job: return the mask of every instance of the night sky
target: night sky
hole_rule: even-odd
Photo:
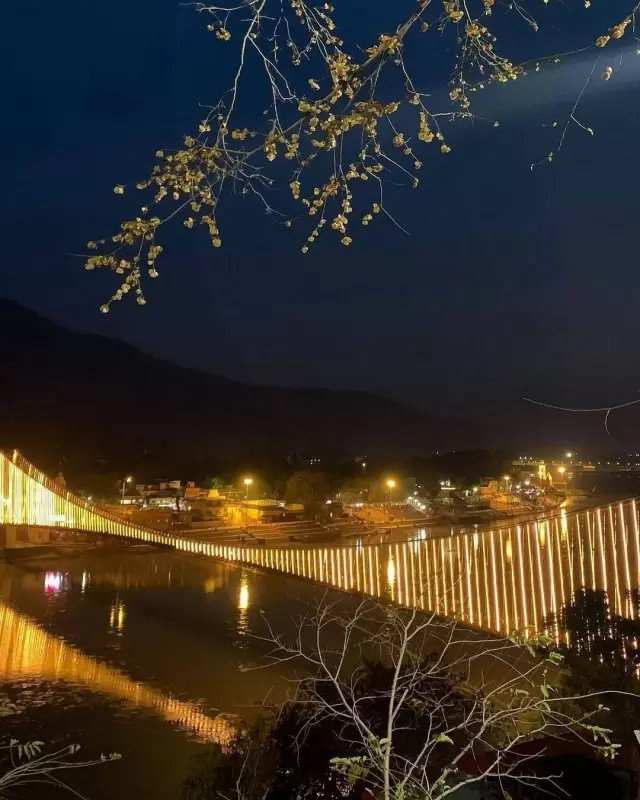
[[[635,398],[640,385],[637,373],[640,284],[638,280],[638,168],[640,60],[630,36],[603,54],[577,117],[596,132],[592,137],[573,127],[557,162],[532,171],[529,165],[553,149],[559,132],[550,123],[565,119],[594,61],[593,53],[506,87],[496,86],[483,96],[481,110],[502,120],[499,128],[458,123],[451,132],[452,154],[425,158],[420,189],[394,193],[393,212],[412,235],[407,237],[387,221],[359,231],[348,250],[330,235],[305,257],[300,252],[304,232],[280,227],[252,202],[234,200],[221,217],[225,246],[215,251],[202,231],[166,233],[160,279],[147,288],[148,305],[121,302],[106,317],[97,310],[115,287],[111,275],[84,272],[80,257],[87,240],[111,234],[133,206],[112,193],[114,183],[131,183],[147,175],[157,148],[177,146],[201,115],[196,104],[215,102],[229,75],[202,18],[176,0],[112,0],[108,2],[21,0],[3,9],[3,185],[1,227],[2,293],[70,327],[125,339],[143,350],[236,379],[262,383],[368,389],[437,412],[480,416],[521,409],[523,394],[558,404],[601,405]],[[558,26],[523,39],[532,54],[588,42],[621,17],[629,2],[593,0],[591,12],[568,14],[582,2],[568,2],[559,12],[531,6]],[[337,18],[348,29],[365,17],[365,34],[377,27],[371,1],[339,0]],[[446,92],[446,74],[435,66],[433,92]],[[388,28],[399,3],[387,5],[380,29]],[[599,77],[609,62],[616,68],[607,84]]]

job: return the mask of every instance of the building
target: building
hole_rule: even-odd
[[[596,472],[617,471],[605,466],[603,462],[596,462],[576,460],[569,452],[565,459],[545,461],[527,457],[522,457],[513,461],[512,466],[518,477],[518,481],[530,480],[533,485],[553,488],[559,491],[566,491],[584,488],[586,484],[592,483],[592,477]],[[640,462],[637,469],[640,475]]]
[[[222,514],[227,524],[236,527],[243,527],[249,525],[257,525],[285,521],[291,521],[302,518],[305,507],[291,508],[277,501],[269,499],[259,499],[246,501],[234,501],[226,502],[222,510]]]
[[[481,498],[488,498],[494,495],[497,495],[500,491],[500,482],[496,479],[485,479],[479,487],[478,495],[479,494]]]
[[[193,501],[213,499],[217,499],[221,496],[218,490],[209,489],[203,489],[195,486],[195,484],[187,484],[184,491],[183,496],[186,501]]]
[[[138,507],[130,505],[125,508],[118,508],[117,512],[120,516],[124,516],[133,523],[148,526],[158,530],[165,530],[185,529],[190,527],[190,515],[185,512],[178,512],[174,509],[170,508],[156,507]]]

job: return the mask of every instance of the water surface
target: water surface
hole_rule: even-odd
[[[250,638],[251,631],[260,629],[262,607],[274,621],[291,615],[291,601],[304,603],[304,591],[296,581],[261,574],[211,560],[198,560],[171,553],[96,556],[18,567],[0,563],[0,684],[24,713],[1,721],[2,733],[18,738],[82,744],[85,757],[117,750],[124,760],[70,776],[74,785],[95,800],[129,796],[144,798],[178,798],[181,781],[190,769],[193,757],[210,742],[224,743],[233,734],[234,724],[218,712],[251,718],[263,699],[282,700],[295,676],[293,667],[249,669],[263,663],[261,645]]]

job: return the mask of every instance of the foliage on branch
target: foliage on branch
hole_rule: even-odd
[[[473,95],[491,84],[511,83],[546,64],[555,64],[572,54],[545,54],[522,63],[517,57],[521,36],[541,29],[537,14],[542,6],[559,4],[561,0],[422,0],[398,3],[398,24],[369,43],[358,41],[358,34],[342,39],[339,10],[324,0],[233,0],[228,4],[193,3],[222,54],[236,65],[231,87],[176,150],[158,150],[151,174],[136,185],[146,196],[136,217],[125,221],[114,235],[88,244],[87,269],[107,268],[119,276],[120,286],[101,310],[108,313],[111,303],[131,293],[144,305],[143,276],[158,277],[157,262],[163,250],[159,235],[166,224],[179,219],[186,228],[205,228],[214,249],[224,243],[217,216],[223,199],[230,193],[257,197],[267,213],[278,212],[284,225],[300,224],[303,229],[302,253],[306,253],[325,229],[332,229],[345,247],[351,245],[357,225],[370,226],[381,213],[390,216],[383,190],[392,182],[418,187],[423,160],[446,155],[452,150],[442,124],[471,119],[498,126],[498,120],[482,120],[474,112]],[[429,77],[423,63],[436,52],[450,65],[449,95],[444,105],[427,93]],[[634,32],[639,4],[630,4],[629,11],[578,52],[601,49]],[[240,101],[243,90],[259,108],[263,122],[250,124]],[[575,116],[576,105],[566,122],[558,147],[545,160],[551,161],[561,146],[571,123],[592,134]],[[514,30],[508,45],[497,39],[503,15]],[[589,13],[590,0],[576,0],[577,12]],[[125,196],[130,188],[118,183],[113,192]],[[608,80],[614,73],[609,65],[602,76]],[[276,191],[287,186],[289,197]]]
[[[103,754],[97,759],[80,761],[77,756],[81,748],[79,744],[72,744],[53,751],[46,751],[44,742],[37,740],[22,742],[12,738],[5,744],[0,744],[0,798],[15,796],[14,792],[32,783],[69,791],[69,793],[79,796],[66,782],[63,777],[67,771],[106,763],[120,759],[121,755],[117,753]],[[0,693],[0,719],[12,716],[20,712],[18,708],[6,695]]]
[[[640,596],[637,589],[631,592],[627,599],[628,617],[612,614],[605,591],[583,588],[576,592],[572,601],[549,621],[562,632],[566,641],[560,648],[568,669],[563,680],[564,691],[572,696],[587,696],[580,704],[583,708],[597,712],[595,720],[611,727],[617,740],[634,740],[634,732],[640,711],[640,620],[637,615],[640,608]],[[605,702],[611,713],[603,713],[600,702]]]

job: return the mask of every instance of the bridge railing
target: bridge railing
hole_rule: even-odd
[[[173,537],[147,526],[135,524],[73,494],[62,487],[15,450],[11,458],[0,453],[0,464],[1,520],[6,523],[33,525],[46,525],[52,527],[68,528],[124,536],[154,543],[173,543]]]

